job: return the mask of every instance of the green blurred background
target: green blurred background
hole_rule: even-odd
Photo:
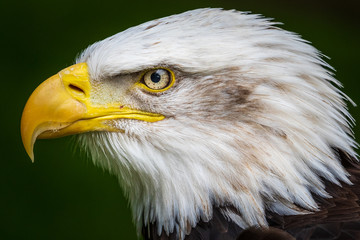
[[[67,66],[72,64],[76,55],[90,44],[145,21],[201,7],[219,7],[259,13],[284,23],[283,28],[299,33],[332,59],[328,62],[337,69],[336,77],[345,85],[345,91],[355,102],[360,103],[359,75],[360,37],[360,6],[358,0],[327,1],[323,0],[288,1],[284,0],[202,1],[144,1],[112,1],[108,0],[96,1],[85,0],[79,1],[68,0],[56,1],[8,1],[2,0],[0,4],[1,48],[1,128],[0,207],[0,239],[137,239],[132,222],[129,209],[115,178],[102,170],[93,166],[91,162],[73,150],[71,137],[37,142],[35,149],[36,160],[33,165],[22,147],[19,129],[21,113],[27,99],[31,93],[42,81]],[[360,121],[360,109],[350,106],[350,111],[356,120]],[[360,136],[359,127],[355,127],[356,135]]]

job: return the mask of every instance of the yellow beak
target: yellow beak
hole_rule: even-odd
[[[151,122],[158,121],[164,119],[163,115],[136,110],[125,107],[120,103],[110,104],[102,106],[94,106],[90,100],[91,87],[87,65],[86,63],[79,63],[63,70],[48,79],[36,88],[28,100],[23,111],[21,122],[21,131],[22,139],[25,149],[32,161],[34,160],[33,146],[37,138],[53,138],[85,132],[94,131],[123,131],[111,125],[108,120],[123,118],[128,118]]]

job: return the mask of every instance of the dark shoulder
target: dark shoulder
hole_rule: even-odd
[[[317,196],[313,196],[317,202],[320,208],[320,210],[314,213],[304,215],[286,216],[282,216],[272,213],[268,213],[268,219],[270,224],[275,227],[283,229],[290,233],[299,240],[319,239],[356,240],[360,239],[360,166],[358,161],[342,151],[334,148],[342,164],[346,169],[350,175],[349,178],[353,184],[349,185],[344,183],[340,186],[324,180],[326,191],[333,197],[325,199]]]
[[[185,236],[185,240],[235,240],[243,229],[236,224],[232,222],[225,218],[218,207],[213,207],[213,217],[209,222],[200,221],[191,231],[189,235]],[[163,232],[159,237],[156,233],[156,223],[155,223],[143,228],[142,234],[143,234],[145,240],[177,240],[176,233],[172,233],[168,236]]]

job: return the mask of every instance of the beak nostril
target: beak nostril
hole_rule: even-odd
[[[69,84],[68,87],[71,93],[73,93],[79,95],[84,96],[86,95],[84,90],[79,87],[72,84]]]
[[[85,94],[85,92],[80,88],[72,84],[69,84],[69,88],[74,91],[75,91]]]

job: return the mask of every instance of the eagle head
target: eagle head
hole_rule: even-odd
[[[77,58],[76,64],[61,71],[41,84],[30,97],[25,107],[21,124],[22,138],[28,154],[33,158],[33,146],[37,138],[49,138],[78,134],[79,146],[88,150],[95,164],[100,165],[116,175],[129,200],[135,221],[139,229],[154,224],[159,235],[163,232],[168,235],[174,233],[182,240],[200,221],[207,222],[212,219],[215,207],[227,219],[242,228],[267,226],[266,211],[282,215],[296,215],[316,212],[319,207],[313,197],[330,198],[325,188],[324,179],[338,185],[342,182],[350,184],[347,172],[341,164],[334,148],[356,158],[355,145],[351,130],[352,119],[346,108],[347,97],[338,88],[341,84],[331,75],[331,67],[321,59],[321,54],[297,35],[277,27],[270,20],[257,15],[218,9],[199,9],[151,21],[126,30],[90,46]]]

